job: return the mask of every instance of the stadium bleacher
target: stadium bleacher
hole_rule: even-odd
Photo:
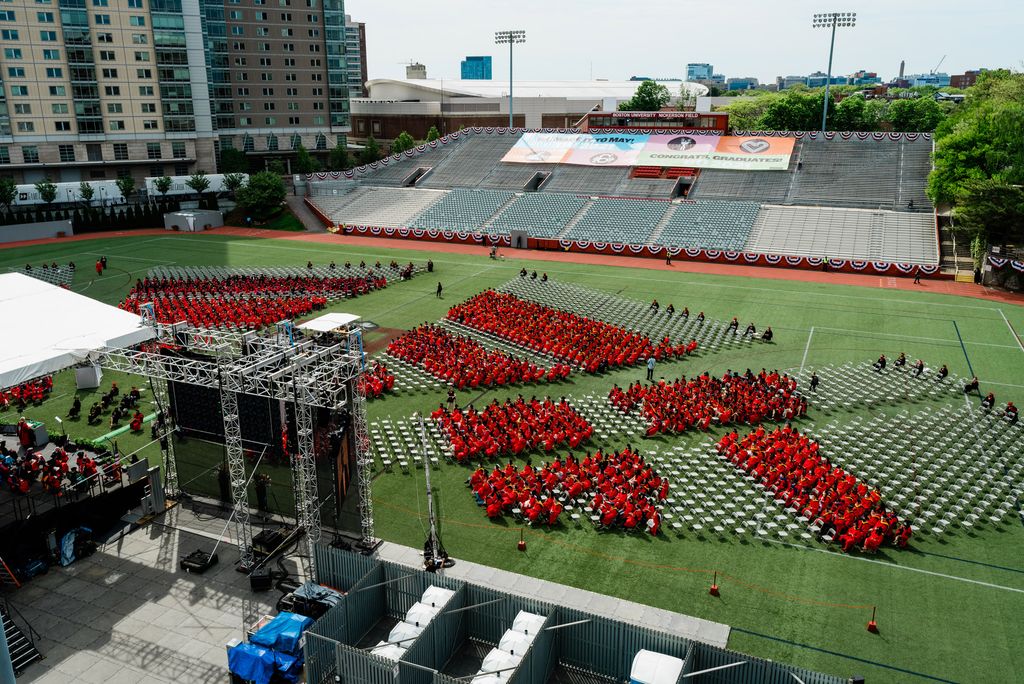
[[[854,209],[765,205],[761,207],[746,246],[746,252],[883,261],[916,264],[935,264],[938,260],[938,248],[934,220],[931,214]]]
[[[565,239],[632,244],[647,244],[650,237],[672,206],[666,202],[635,199],[595,199],[582,216],[560,236]]]
[[[362,186],[339,196],[315,196],[315,204],[335,223],[388,227],[406,227],[411,225],[414,219],[445,196],[445,192],[402,188],[381,188]]]
[[[474,187],[483,182],[508,151],[517,141],[522,134],[491,135],[485,134],[471,134],[456,143],[454,150],[450,151],[416,187],[447,189],[455,187]]]
[[[652,242],[665,245],[736,251],[743,250],[758,215],[759,205],[753,202],[729,202],[712,200],[679,204],[659,235],[652,236]]]
[[[429,207],[411,224],[413,228],[455,230],[468,232],[479,231],[490,218],[515,195],[507,191],[456,188],[447,193],[442,199]]]
[[[511,230],[524,230],[534,237],[552,238],[557,236],[586,204],[586,199],[574,195],[550,193],[528,193],[518,197],[503,210],[491,223],[491,232],[507,233]]]

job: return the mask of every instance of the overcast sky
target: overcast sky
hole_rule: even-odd
[[[528,43],[515,47],[516,79],[531,80],[627,79],[633,75],[684,78],[687,62],[708,62],[726,76],[753,76],[771,83],[777,75],[804,75],[827,67],[829,31],[811,28],[811,15],[819,11],[856,11],[857,27],[837,30],[834,73],[845,74],[861,69],[877,72],[884,80],[896,76],[901,58],[906,60],[906,73],[928,73],[948,53],[939,70],[952,74],[979,67],[1024,69],[1024,0],[836,0],[829,2],[806,0],[702,0],[433,0],[345,0],[346,12],[367,25],[369,78],[404,77],[404,63],[413,60],[427,65],[429,78],[459,78],[459,63],[465,55],[494,55],[494,79],[508,79],[508,47],[493,45],[494,30],[525,29]]]

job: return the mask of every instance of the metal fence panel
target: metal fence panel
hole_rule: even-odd
[[[387,614],[397,619],[402,619],[411,607],[418,602],[428,587],[436,586],[456,591],[465,584],[461,581],[455,580],[442,575],[435,574],[384,561],[383,565],[385,574],[384,581],[388,582],[386,595],[387,607]]]
[[[370,557],[318,544],[314,550],[317,582],[341,591],[348,591],[368,572],[380,562]]]
[[[303,650],[305,658],[305,668],[306,680],[308,684],[324,684],[331,681],[335,671],[337,661],[335,640],[318,634],[315,630],[318,625],[315,626],[306,632]]]
[[[385,614],[387,585],[383,585],[385,573],[383,565],[378,564],[367,573],[352,587],[344,602],[347,612],[347,633],[344,642],[349,645],[355,645]]]
[[[697,642],[694,649],[692,658],[688,660],[684,673],[690,674],[734,663],[745,663],[730,668],[698,675],[685,680],[707,684],[796,684],[793,674],[806,684],[843,684],[847,681],[840,677],[825,674],[790,666]]]
[[[442,612],[435,617],[419,637],[408,649],[401,659],[403,663],[408,662],[438,670],[454,655],[457,648],[465,639],[465,627],[467,611],[452,613],[446,611],[456,610],[465,607],[466,591],[464,586],[457,588],[455,595],[444,605]],[[401,684],[430,684],[432,677],[431,673],[421,669],[412,667],[401,667]]]
[[[343,644],[337,646],[337,674],[341,677],[341,684],[395,684],[398,680],[399,667],[397,662],[374,655]]]
[[[503,599],[499,602],[483,606],[478,610],[468,611],[470,615],[468,630],[468,636],[493,645],[497,644],[506,630],[511,627],[518,612],[522,610],[540,615],[547,616],[554,612],[554,607],[547,603],[473,585],[467,585],[467,605],[484,604],[497,599]]]
[[[558,621],[556,616],[552,614],[547,619],[527,651],[519,665],[509,679],[509,684],[546,684],[548,678],[556,663],[557,653],[556,649],[557,631],[548,631],[547,628],[555,625]]]

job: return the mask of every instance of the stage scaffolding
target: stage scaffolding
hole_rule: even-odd
[[[142,319],[156,330],[157,338],[136,348],[107,349],[99,352],[98,361],[105,369],[150,377],[162,416],[161,446],[164,453],[167,492],[177,492],[176,469],[170,432],[174,430],[167,407],[167,382],[177,382],[215,389],[220,392],[236,534],[242,569],[253,569],[254,559],[237,395],[248,394],[294,403],[296,422],[296,453],[290,454],[296,494],[296,518],[307,537],[311,565],[315,556],[312,550],[321,537],[321,531],[313,432],[313,412],[316,407],[351,414],[363,544],[371,549],[375,544],[370,486],[372,462],[366,430],[365,404],[356,386],[365,366],[359,327],[329,333],[331,342],[317,336],[294,339],[290,320],[280,323],[276,332],[258,333],[193,328],[183,323],[168,325],[155,322],[150,305],[142,306]],[[188,356],[160,353],[161,345],[189,352]]]

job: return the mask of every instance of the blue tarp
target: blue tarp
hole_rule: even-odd
[[[288,612],[281,612],[278,616],[254,634],[249,640],[253,644],[265,647],[284,654],[295,655],[301,652],[300,641],[303,632],[311,626],[314,621],[308,617]]]
[[[278,673],[288,682],[297,683],[301,676],[304,663],[304,659],[302,655],[296,656],[290,656],[279,652],[275,654],[275,667]]]
[[[343,595],[337,591],[318,584],[312,581],[308,581],[294,591],[294,594],[312,601],[317,601],[323,603],[332,607],[338,604],[342,599]]]
[[[275,669],[275,655],[271,650],[248,643],[244,643],[234,647],[228,651],[228,660],[230,672],[238,676],[244,680],[254,682],[254,684],[269,684]]]

